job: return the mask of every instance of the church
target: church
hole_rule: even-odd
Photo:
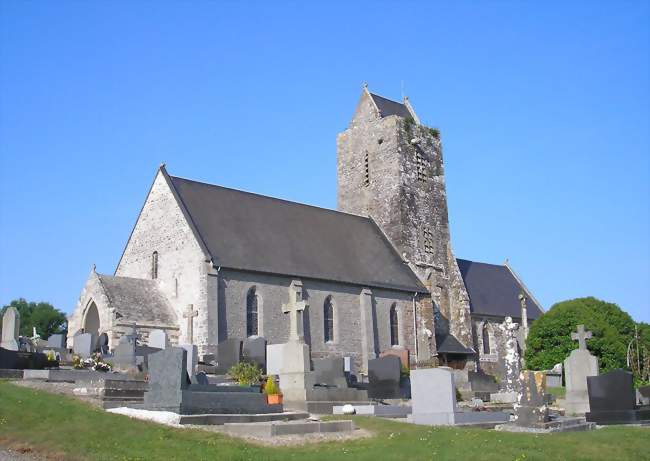
[[[361,376],[367,372],[367,361],[390,349],[407,349],[411,364],[439,363],[458,369],[502,375],[504,352],[499,325],[509,316],[516,322],[534,321],[542,312],[541,306],[508,264],[498,265],[455,259],[451,244],[442,153],[439,130],[422,125],[407,97],[400,103],[371,93],[365,85],[348,128],[337,136],[337,210],[325,209],[173,176],[161,164],[113,275],[100,274],[93,267],[67,324],[71,340],[73,332],[107,333],[110,347],[135,323],[144,341],[152,329],[164,329],[173,343],[195,343],[201,355],[214,353],[218,344],[229,338],[265,337],[269,344],[285,343],[289,336],[289,319],[282,306],[293,296],[306,304],[301,324],[312,358],[351,356]]]

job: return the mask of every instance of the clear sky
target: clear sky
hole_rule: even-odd
[[[32,2],[1,0],[0,9],[0,306],[17,297],[49,301],[64,312],[71,312],[94,262],[99,272],[112,274],[159,164],[164,161],[171,174],[330,208],[336,207],[336,134],[345,129],[366,80],[371,91],[399,100],[403,87],[423,122],[442,130],[453,248],[458,257],[500,264],[507,258],[545,308],[563,299],[591,295],[619,304],[637,320],[650,321],[649,178],[650,136],[649,5],[646,1],[528,2],[325,2],[321,3],[245,2],[74,1]]]

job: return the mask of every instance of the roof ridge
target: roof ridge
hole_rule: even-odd
[[[499,267],[506,268],[507,266],[503,264],[499,264],[483,262],[471,260],[463,258],[456,258],[458,262],[458,260],[465,261],[475,264],[480,264],[494,266]]]
[[[342,211],[294,201],[277,197],[262,194],[220,185],[177,176],[170,175],[172,180],[179,179],[179,180],[191,182],[203,185],[227,190],[244,194],[255,196],[299,206],[311,208],[319,210],[353,217],[368,221],[370,220],[370,217],[355,214]]]

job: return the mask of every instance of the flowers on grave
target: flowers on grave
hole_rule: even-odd
[[[242,386],[250,386],[259,384],[262,375],[262,371],[257,364],[244,361],[231,367],[228,372],[228,375],[234,379]]]
[[[47,351],[46,352],[46,357],[49,362],[53,362],[56,361],[56,355],[54,351],[53,350],[49,350]]]
[[[85,367],[82,362],[82,358],[79,355],[75,354],[74,356],[73,354],[72,360],[73,368],[76,369],[84,369]]]
[[[73,355],[73,368],[78,369],[90,369],[94,371],[108,372],[112,370],[111,364],[104,361],[100,353],[95,353],[89,358],[83,359],[77,355]]]

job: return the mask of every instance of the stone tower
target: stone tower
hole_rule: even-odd
[[[372,217],[402,256],[432,294],[436,333],[451,333],[467,347],[472,347],[469,299],[451,248],[441,143],[438,130],[422,125],[406,97],[402,104],[370,93],[365,86],[354,115],[347,129],[337,136],[338,210],[345,212]]]

